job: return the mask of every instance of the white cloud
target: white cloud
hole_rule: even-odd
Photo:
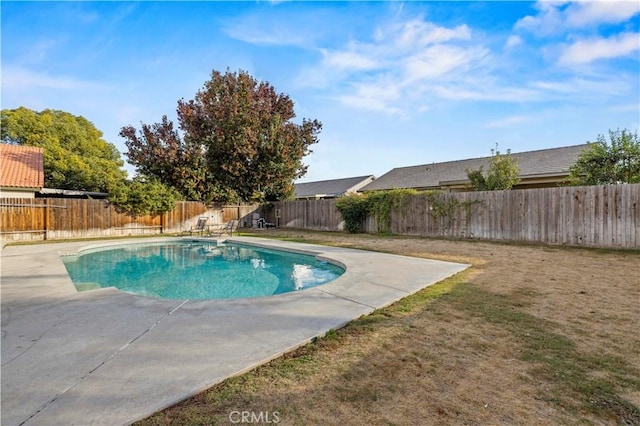
[[[631,18],[640,12],[640,2],[636,1],[613,1],[602,0],[598,1],[586,1],[573,3],[566,8],[565,15],[566,21],[568,26],[575,28],[593,24],[611,24],[624,22]]]
[[[560,1],[542,1],[536,2],[537,14],[527,16],[517,21],[514,27],[517,30],[524,30],[542,36],[561,34],[569,30],[604,24],[614,24],[626,22],[640,12],[640,1],[613,1],[605,0],[572,2]]]
[[[306,48],[314,48],[316,41],[325,37],[331,26],[319,26],[323,19],[330,19],[324,13],[316,11],[298,13],[293,17],[287,13],[286,8],[273,7],[268,13],[256,13],[244,15],[225,20],[220,29],[231,38],[251,44],[263,46],[292,46]]]
[[[563,25],[563,17],[559,7],[566,2],[558,2],[538,1],[535,6],[539,11],[537,15],[533,16],[529,15],[517,21],[514,27],[517,30],[524,30],[533,32],[542,35],[548,35],[557,33],[562,31]]]
[[[332,51],[325,49],[320,49],[324,57],[324,64],[329,67],[334,67],[338,69],[349,70],[364,70],[373,69],[378,66],[378,61],[373,57],[353,51]]]
[[[107,89],[108,87],[102,84],[65,76],[53,76],[43,72],[37,72],[29,70],[25,68],[11,66],[7,65],[2,67],[2,82],[3,90],[19,91],[37,89],[77,90],[75,91],[94,89]]]
[[[366,97],[359,94],[351,95],[346,95],[338,97],[338,100],[345,105],[354,107],[358,109],[366,110],[385,113],[391,115],[402,115],[404,111],[400,108],[392,105],[394,104],[379,96],[375,96],[375,92],[372,91],[371,96]]]
[[[534,118],[533,117],[524,115],[518,115],[512,116],[496,120],[490,122],[485,125],[486,128],[503,128],[508,127],[530,121]]]
[[[500,102],[505,103],[593,100],[599,96],[618,97],[635,87],[629,76],[619,76],[613,81],[609,73],[586,69],[546,67],[541,70],[536,63],[539,58],[526,57],[527,68],[522,67],[518,57],[508,57],[514,63],[507,66],[499,64],[501,52],[493,53],[489,44],[484,44],[482,34],[475,34],[468,25],[445,26],[415,18],[402,21],[397,18],[393,23],[378,26],[368,39],[351,39],[342,45],[319,49],[322,55],[319,63],[305,69],[298,79],[301,86],[322,89],[324,95],[349,107],[408,118],[421,113],[444,101]],[[545,60],[558,61],[565,66],[585,64],[600,58],[628,55],[636,51],[638,33],[616,37],[578,40],[571,45],[555,43],[539,45],[537,50]],[[520,21],[519,26],[529,25],[537,30],[555,31],[550,24],[566,22],[568,5],[564,2],[544,2],[536,4],[540,14]],[[522,34],[515,33],[507,37],[502,48],[507,51],[525,43]],[[489,124],[489,128],[511,125],[527,117],[516,116]],[[536,69],[535,74],[523,73],[523,69]],[[585,15],[580,21],[589,22]]]
[[[609,107],[609,110],[613,112],[633,112],[637,113],[640,118],[640,104],[636,103],[631,103],[629,104],[620,104]]]
[[[297,80],[302,86],[322,87],[338,92],[333,98],[344,104],[357,108],[382,112],[401,116],[412,111],[425,111],[424,98],[420,98],[432,82],[451,79],[454,75],[467,72],[485,60],[490,52],[471,39],[471,31],[466,24],[448,28],[415,18],[404,21],[397,21],[376,28],[369,40],[350,41],[343,46],[331,49],[320,49],[322,60],[317,66],[306,69]]]
[[[496,76],[479,77],[467,76],[448,83],[439,83],[430,89],[438,98],[460,101],[484,101],[513,103],[558,101],[581,102],[603,97],[616,97],[623,96],[635,87],[632,79],[638,77],[621,75],[613,81],[606,75],[593,75],[589,78],[575,76],[563,79],[535,80],[529,81],[523,80],[519,86]]]
[[[435,45],[407,58],[405,62],[406,75],[410,81],[450,77],[452,72],[466,70],[471,64],[479,62],[488,55],[488,50],[480,47],[471,47],[465,48],[447,45]]]
[[[606,59],[622,57],[632,54],[640,49],[640,33],[624,33],[608,38],[597,37],[579,40],[568,46],[562,53],[559,59],[559,63],[563,65],[575,65],[586,64],[601,59]]]
[[[383,43],[391,39],[398,48],[405,49],[412,49],[418,46],[423,46],[455,40],[469,40],[471,37],[471,32],[467,25],[462,25],[452,28],[447,28],[428,22],[416,18],[406,22],[398,23],[393,24],[385,28],[378,28],[375,34],[375,40]]]
[[[395,81],[381,77],[375,81],[369,82],[357,83],[353,85],[353,90],[348,94],[338,96],[338,100],[344,104],[360,109],[387,113],[393,115],[403,115],[403,109],[395,105],[400,101],[403,96],[403,89],[399,83]]]
[[[563,80],[541,81],[533,81],[528,84],[532,89],[541,91],[545,93],[548,99],[581,99],[593,97],[610,96],[614,97],[623,95],[629,92],[633,86],[633,82],[627,77],[621,74],[615,79],[607,78],[607,76],[593,76],[589,79],[582,77],[574,77]],[[634,76],[633,78],[638,79]]]
[[[467,80],[445,85],[437,85],[433,90],[438,97],[445,99],[460,101],[470,100],[473,101],[482,101],[513,102],[532,102],[544,100],[544,97],[540,90],[526,87],[513,87],[490,80],[475,80],[469,79]]]
[[[510,35],[505,44],[505,48],[507,49],[511,49],[516,47],[522,44],[523,42],[522,38],[520,36],[514,35]]]
[[[307,44],[307,40],[302,34],[298,34],[289,30],[288,28],[278,27],[266,29],[255,26],[240,27],[238,26],[230,26],[225,29],[226,34],[230,37],[238,40],[253,44],[261,45],[290,46],[303,46]]]

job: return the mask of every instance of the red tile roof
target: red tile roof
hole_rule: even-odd
[[[0,186],[6,187],[36,188],[40,189],[44,187],[43,148],[29,146],[2,144],[0,142]]]

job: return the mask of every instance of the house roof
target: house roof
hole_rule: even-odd
[[[37,147],[18,145],[0,144],[0,186],[5,187],[42,189],[44,185],[43,148]]]
[[[295,198],[336,197],[351,191],[356,191],[373,180],[375,176],[371,175],[361,176],[338,179],[299,183],[295,183]]]
[[[437,188],[448,184],[468,182],[467,169],[476,170],[483,166],[484,171],[488,169],[491,157],[485,157],[462,160],[395,168],[361,189],[361,191],[394,189],[395,188]],[[563,177],[568,175],[570,166],[575,162],[582,151],[590,145],[587,144],[517,153],[511,153],[511,157],[517,159],[520,172],[520,179],[553,176]]]

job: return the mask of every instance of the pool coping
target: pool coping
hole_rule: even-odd
[[[1,289],[2,325],[2,424],[129,424],[202,391],[227,378],[250,370],[348,323],[466,269],[469,265],[343,248],[250,237],[229,237],[225,241],[309,254],[344,265],[346,272],[334,281],[302,291],[252,299],[190,300],[151,299],[108,288],[77,292],[66,272],[59,253],[100,246],[173,240],[167,238],[45,244],[30,246],[7,246],[2,251]],[[188,237],[175,240],[212,240]]]

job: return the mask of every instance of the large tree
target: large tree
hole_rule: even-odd
[[[122,167],[124,163],[117,148],[103,139],[103,134],[92,123],[82,116],[75,116],[67,112],[47,109],[40,112],[21,107],[13,110],[4,109],[1,113],[1,141],[6,143],[35,146],[44,148],[45,187],[100,192],[107,192],[116,185],[120,185],[126,177],[126,172]]]
[[[143,124],[139,135],[132,126],[124,127],[121,134],[127,141],[129,162],[141,173],[156,177],[162,182],[173,185],[185,196],[198,199],[239,200],[285,199],[292,193],[294,180],[304,175],[307,168],[302,162],[302,158],[311,152],[309,146],[317,142],[317,136],[322,127],[320,121],[303,119],[301,124],[294,123],[294,103],[286,94],[278,93],[268,82],[259,82],[243,70],[237,73],[213,71],[211,77],[192,100],[179,100],[177,109],[178,119],[183,138],[173,128],[172,123],[163,118],[162,122],[151,126]],[[196,188],[186,187],[197,182]],[[189,171],[195,173],[195,177],[189,175]]]
[[[604,135],[599,135],[595,142],[590,142],[589,148],[582,152],[575,164],[570,167],[569,183],[575,185],[596,185],[626,183],[640,183],[640,139],[637,132],[633,133],[627,129],[619,130],[614,131],[610,130],[609,135],[610,143],[607,142]]]
[[[201,144],[184,141],[167,117],[163,116],[161,122],[151,125],[143,124],[139,133],[132,125],[121,128],[120,136],[126,139],[128,150],[127,156],[130,164],[134,165],[140,175],[155,179],[167,186],[174,188],[188,199],[198,201],[210,201],[221,197],[220,191],[216,186],[212,185],[213,179],[206,166],[204,155],[204,148]]]

